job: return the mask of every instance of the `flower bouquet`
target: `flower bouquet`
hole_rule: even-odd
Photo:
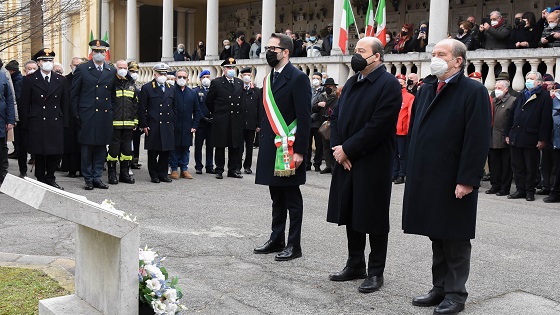
[[[157,253],[147,247],[139,249],[139,291],[140,307],[141,311],[148,306],[153,310],[153,314],[162,315],[172,315],[179,314],[187,308],[183,305],[179,304],[179,300],[182,296],[182,291],[177,287],[178,277],[173,277],[170,281],[167,271],[161,264],[165,259],[165,257],[160,258]]]

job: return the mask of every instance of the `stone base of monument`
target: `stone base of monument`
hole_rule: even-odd
[[[39,315],[77,315],[101,314],[112,315],[138,315],[138,267],[139,230],[138,224],[125,217],[122,211],[106,209],[82,196],[66,192],[26,177],[24,179],[8,174],[0,188],[0,191],[38,210],[72,222],[76,223],[75,258],[75,294],[40,301]]]

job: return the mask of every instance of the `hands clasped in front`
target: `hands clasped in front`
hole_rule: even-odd
[[[342,145],[338,145],[334,147],[332,147],[332,150],[334,150],[333,155],[336,161],[343,166],[345,170],[350,171],[352,167],[352,165],[348,157],[345,153],[342,147]]]

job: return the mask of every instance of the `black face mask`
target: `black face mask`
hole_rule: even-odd
[[[408,32],[407,31],[403,31],[401,32],[402,36],[407,36],[408,34]]]
[[[415,83],[410,79],[408,79],[406,83],[408,84],[406,85],[412,85]]]
[[[326,94],[330,95],[333,91],[331,87],[326,87],[325,90]]]
[[[520,27],[525,27],[526,23],[524,20],[516,20],[515,24],[519,27],[522,28]]]
[[[459,35],[463,35],[464,33],[464,29],[458,29],[458,33]]]
[[[351,61],[351,65],[352,69],[356,72],[361,71],[367,67],[368,65],[366,58],[363,58],[359,53],[358,55],[357,53],[353,55]],[[367,58],[369,58],[374,55],[372,53],[372,55]]]
[[[202,48],[205,46],[203,44],[199,44],[199,47]]]
[[[268,65],[274,68],[280,61],[277,57],[277,53],[276,53],[273,51],[267,51],[266,54],[266,58]]]

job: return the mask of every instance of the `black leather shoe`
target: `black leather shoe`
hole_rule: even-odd
[[[433,291],[429,291],[428,294],[420,296],[415,297],[412,301],[412,305],[422,307],[429,307],[434,306],[439,304],[444,300],[444,296],[438,294]]]
[[[280,253],[275,256],[275,260],[278,261],[287,261],[302,257],[302,253],[301,248],[300,246],[295,246],[289,245],[283,249]]]
[[[400,176],[399,177],[398,176],[396,180],[395,178],[394,184],[402,184],[406,181],[404,181],[404,177]]]
[[[315,166],[314,169],[315,172],[320,172],[321,171],[320,166]]]
[[[216,173],[216,178],[219,179],[223,179],[223,177],[222,173]]]
[[[158,178],[152,178],[151,181],[153,183],[160,183],[160,179]]]
[[[525,192],[521,192],[517,191],[515,192],[507,197],[509,199],[517,199],[526,198],[526,194]]]
[[[71,178],[76,178],[77,176],[75,171],[69,171],[67,176]]]
[[[253,251],[253,253],[258,254],[267,254],[275,252],[281,252],[284,248],[286,243],[282,242],[275,242],[269,239],[266,243],[259,247],[256,247]]]
[[[202,174],[203,173],[202,170],[196,170],[195,173],[198,174]]]
[[[94,188],[93,183],[87,182],[85,185],[85,190],[93,190]]]
[[[240,173],[234,172],[228,172],[227,177],[238,178],[243,178],[243,177]]]
[[[505,196],[509,195],[509,191],[499,191],[499,192],[495,194],[498,196]]]
[[[244,173],[247,174],[252,174],[252,170],[249,168],[248,168],[244,170]]]
[[[310,171],[312,169],[311,165],[307,165],[306,167],[306,171]]]
[[[216,174],[215,169],[206,169],[206,173],[211,174]]]
[[[330,275],[329,276],[329,280],[334,281],[348,281],[358,279],[363,279],[367,277],[366,271],[365,267],[359,268],[351,268],[347,266],[341,271]]]
[[[495,194],[499,192],[499,188],[498,188],[493,187],[485,191],[485,194]]]
[[[526,200],[529,201],[534,201],[535,199],[534,192],[527,192],[526,195]]]
[[[109,187],[101,181],[99,180],[100,181],[95,181],[93,182],[93,186],[96,188],[104,189],[108,189]]]
[[[171,179],[167,176],[163,177],[161,177],[158,179],[162,182],[166,182],[168,183],[172,182],[172,179]]]
[[[538,195],[549,195],[551,191],[550,189],[546,189],[544,188],[539,190],[535,193]]]
[[[547,197],[546,197],[542,200],[546,203],[553,203],[560,202],[560,196],[559,196],[555,194],[552,194]]]
[[[51,182],[47,182],[46,184],[47,184],[58,189],[63,190],[65,189],[60,186],[54,181]]]
[[[332,169],[329,167],[326,168],[320,171],[320,174],[323,174],[332,173]]]
[[[381,288],[384,282],[384,280],[383,276],[368,276],[362,283],[357,290],[362,293],[369,293],[377,291]]]
[[[27,173],[25,172],[20,172],[19,177],[22,178],[27,177]]]
[[[456,302],[448,299],[444,299],[434,310],[433,314],[443,314],[450,315],[457,314],[462,311],[464,310],[464,303]]]

